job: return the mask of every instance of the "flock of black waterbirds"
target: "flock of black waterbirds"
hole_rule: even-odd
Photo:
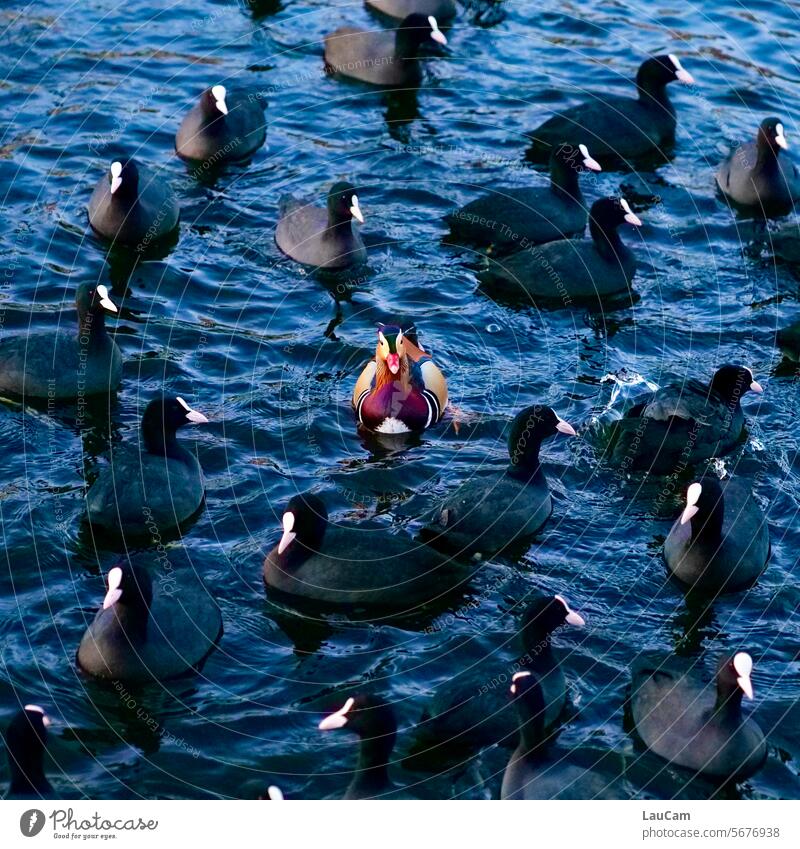
[[[642,223],[623,197],[602,197],[589,204],[580,191],[582,172],[635,169],[640,159],[672,154],[677,114],[667,92],[672,82],[695,83],[676,55],[658,55],[641,62],[629,98],[595,92],[590,100],[553,116],[530,133],[529,161],[549,166],[550,185],[487,194],[448,214],[449,242],[484,249],[492,259],[480,285],[560,310],[632,291],[637,258],[619,235],[620,226]],[[295,495],[283,511],[281,536],[262,564],[266,590],[291,603],[346,611],[353,607],[397,617],[441,608],[488,560],[528,546],[554,509],[539,451],[549,439],[576,436],[576,429],[546,405],[533,405],[516,413],[508,431],[508,466],[501,471],[476,474],[424,517],[420,534],[376,532],[329,518],[324,499],[311,492]],[[663,546],[666,569],[691,592],[711,597],[752,586],[767,565],[771,547],[766,521],[744,480],[720,477],[707,462],[732,451],[746,438],[741,396],[763,390],[748,367],[726,363],[700,378],[658,388],[612,425],[600,450],[619,473],[681,478],[686,501]],[[569,703],[568,683],[552,638],[562,628],[586,624],[563,596],[533,598],[519,622],[519,660],[506,688],[480,686],[493,675],[487,663],[455,676],[433,695],[419,728],[431,748],[459,745],[467,751],[516,740],[501,786],[503,799],[630,798],[637,793],[621,766],[598,771],[555,743]],[[704,681],[695,664],[675,656],[641,657],[633,666],[627,714],[636,743],[678,768],[722,782],[740,781],[760,768],[768,753],[764,734],[742,711],[742,698],[753,699],[752,658],[743,648],[721,656],[715,681]],[[94,621],[77,644],[78,668],[96,679],[144,683],[192,673],[221,639],[224,624],[208,586],[181,578],[180,605],[161,595],[146,553],[123,557],[108,568],[106,594]],[[197,456],[176,437],[180,427],[209,421],[179,396],[153,398],[143,411],[140,438],[114,448],[110,461],[86,493],[86,522],[101,532],[125,540],[177,534],[204,505],[204,484]],[[122,354],[105,323],[118,309],[106,286],[83,284],[77,290],[78,331],[11,336],[0,341],[0,390],[29,402],[113,393],[122,380]],[[436,425],[448,412],[447,381],[413,328],[389,319],[378,328],[375,355],[354,382],[354,425],[394,442]],[[338,29],[324,39],[325,72],[383,87],[421,85],[420,57],[448,42],[438,23],[456,16],[453,0],[368,0],[369,5],[397,22],[385,30]],[[175,194],[151,165],[120,157],[98,181],[87,209],[92,230],[115,249],[139,251],[176,237],[181,212]],[[176,131],[175,151],[196,169],[246,163],[267,138],[266,102],[257,94],[215,84],[203,91]],[[321,207],[286,197],[274,230],[279,250],[305,266],[335,271],[363,264],[368,253],[358,229],[365,219],[353,185],[338,181]],[[721,195],[742,215],[763,219],[790,213],[800,190],[797,171],[786,157],[787,135],[779,118],[766,118],[751,141],[729,155],[715,176]],[[389,774],[397,727],[393,707],[375,693],[353,692],[319,723],[319,730],[351,730],[360,740],[359,763],[344,798],[403,797],[409,791]],[[53,793],[42,765],[49,721],[41,707],[28,704],[12,721],[5,736],[11,772],[11,796],[45,797]],[[789,327],[781,338],[791,348],[800,335]],[[282,799],[279,788],[270,787],[267,798]]]

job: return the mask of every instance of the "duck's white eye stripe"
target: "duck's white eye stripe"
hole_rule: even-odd
[[[121,567],[113,567],[109,572],[107,578],[109,590],[113,590],[118,589],[121,583],[123,575]]]
[[[122,169],[122,165],[119,161],[114,161],[111,166],[111,175],[115,178],[119,178],[121,174]]]
[[[379,333],[379,341],[383,344],[387,344],[384,336],[382,332],[380,330]]]
[[[190,412],[192,410],[182,397],[177,397],[176,399],[178,402],[185,410]]]
[[[740,677],[748,678],[752,672],[753,664],[751,656],[745,652],[740,652],[735,655],[733,662],[735,668]]]
[[[629,204],[625,198],[620,198],[620,203],[624,211],[629,214],[633,214],[632,210]]]

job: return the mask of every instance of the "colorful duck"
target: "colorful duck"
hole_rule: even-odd
[[[371,431],[387,434],[420,432],[439,421],[447,404],[448,396],[445,378],[428,354],[419,346],[413,330],[405,332],[397,325],[379,325],[375,358],[366,365],[355,386],[352,402],[360,423]]]

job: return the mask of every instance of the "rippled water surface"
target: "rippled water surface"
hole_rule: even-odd
[[[561,744],[613,751],[628,761],[639,793],[664,798],[712,791],[637,753],[622,724],[629,663],[640,648],[680,651],[709,669],[722,649],[745,647],[755,658],[756,717],[769,736],[770,758],[760,773],[724,795],[799,797],[797,519],[797,384],[774,346],[774,330],[798,317],[797,282],[790,268],[774,264],[713,194],[713,167],[731,143],[750,136],[762,118],[776,112],[796,139],[800,97],[798,2],[529,2],[460,6],[446,57],[430,59],[422,89],[390,96],[322,74],[321,38],[341,24],[381,25],[360,3],[287,0],[253,10],[235,2],[43,1],[0,8],[3,51],[0,240],[4,334],[73,323],[73,291],[83,279],[105,282],[123,308],[113,327],[126,362],[118,400],[92,404],[80,427],[70,405],[49,413],[4,400],[0,409],[0,514],[6,556],[0,574],[0,722],[4,727],[20,700],[43,704],[55,716],[50,772],[58,792],[93,796],[254,797],[275,781],[291,796],[318,797],[342,790],[355,755],[354,737],[316,732],[320,701],[367,685],[395,702],[403,756],[430,691],[474,662],[507,671],[516,616],[532,591],[562,592],[587,619],[587,629],[559,635],[575,710]],[[629,82],[644,54],[678,53],[698,85],[670,90],[680,118],[674,159],[651,175],[602,174],[584,184],[589,199],[626,188],[645,225],[622,236],[640,256],[636,304],[596,314],[495,302],[478,288],[479,256],[443,245],[442,215],[480,190],[541,183],[544,177],[524,164],[525,132],[588,90],[632,91]],[[581,429],[578,440],[551,440],[542,452],[556,500],[553,518],[521,561],[494,560],[437,621],[375,624],[312,616],[266,601],[259,565],[276,538],[282,506],[294,491],[320,490],[334,515],[411,528],[427,506],[460,481],[504,461],[504,429],[518,408],[543,400]],[[102,576],[117,555],[94,544],[82,525],[83,493],[111,442],[132,437],[145,404],[164,384],[213,420],[181,436],[196,443],[207,482],[207,507],[179,544],[221,603],[226,634],[200,675],[137,691],[128,699],[77,674],[73,658],[80,636],[103,595]],[[769,520],[773,550],[769,568],[755,587],[698,612],[665,577],[659,549],[679,501],[654,509],[658,484],[620,483],[599,463],[592,424],[609,406],[612,385],[603,376],[628,370],[658,383],[707,376],[725,360],[749,363],[767,391],[744,401],[750,439],[725,465],[750,481]],[[376,453],[358,436],[348,402],[355,376],[374,348],[375,322],[396,317],[415,322],[448,377],[455,413],[400,453]],[[169,254],[132,267],[127,256],[110,256],[88,229],[84,209],[93,185],[121,149],[160,169],[176,188],[183,210],[179,241]],[[279,199],[286,192],[317,198],[340,177],[357,184],[370,244],[368,268],[353,281],[314,277],[280,254],[272,240]],[[176,127],[202,88],[218,82],[264,89],[269,99],[267,144],[249,164],[197,181],[172,151]],[[508,750],[490,749],[464,770],[397,773],[429,796],[496,797]],[[644,180],[662,200],[648,201]]]

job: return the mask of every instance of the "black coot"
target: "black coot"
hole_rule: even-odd
[[[541,686],[535,675],[528,671],[519,671],[513,675],[510,690],[519,718],[519,743],[511,757],[504,773],[500,797],[505,800],[570,800],[625,799],[630,797],[618,775],[606,775],[589,765],[579,765],[574,754],[561,751],[548,751],[548,741],[553,738],[546,733],[544,724],[545,704]]]
[[[48,729],[51,722],[44,710],[36,705],[28,704],[14,716],[5,733],[5,744],[10,776],[10,785],[5,800],[46,799],[54,799],[53,790],[44,772],[44,756],[47,743]],[[29,827],[37,824],[29,823]]]
[[[0,391],[6,391],[30,398],[48,398],[67,399],[112,392],[120,385],[122,374],[122,355],[114,340],[108,335],[105,325],[105,312],[118,313],[105,285],[83,283],[77,291],[78,332],[47,332],[13,336],[0,341]]]
[[[599,301],[602,306],[602,298],[629,291],[636,269],[635,254],[623,244],[617,229],[624,221],[638,227],[641,223],[624,198],[609,198],[598,199],[591,207],[589,222],[591,239],[570,239],[532,246],[492,263],[480,277],[482,289],[491,294],[536,301],[551,307],[567,307],[576,302]]]
[[[215,646],[222,634],[222,620],[218,606],[197,578],[171,574],[168,588],[164,582],[153,582],[149,571],[143,566],[124,561],[110,569],[107,578],[107,590],[102,607],[82,637],[77,653],[77,664],[87,673],[98,678],[124,681],[130,683],[169,679],[198,668]]]
[[[447,42],[434,17],[415,13],[408,16],[392,31],[368,31],[347,27],[338,29],[325,37],[325,61],[327,68],[338,74],[365,82],[388,87],[418,85],[422,78],[421,66],[417,56],[422,43],[434,42],[445,46]]]
[[[584,619],[571,608],[562,595],[537,598],[528,605],[521,619],[518,637],[519,656],[504,669],[498,670],[496,657],[490,657],[455,676],[436,691],[420,723],[417,750],[429,751],[432,756],[439,757],[462,751],[474,751],[485,746],[512,742],[518,725],[506,695],[507,683],[513,673],[521,669],[532,672],[541,686],[545,706],[543,720],[544,728],[550,730],[557,724],[567,703],[566,681],[557,656],[552,647],[552,635],[567,625],[582,627]]]
[[[288,197],[281,198],[275,237],[278,246],[286,255],[303,264],[333,270],[361,264],[366,261],[366,248],[354,222],[364,223],[364,219],[355,188],[347,182],[338,182],[330,188],[325,207],[319,207]]]
[[[542,441],[559,433],[574,436],[576,431],[549,407],[534,405],[521,411],[514,419],[508,439],[509,464],[505,470],[491,475],[472,477],[436,508],[422,532],[423,539],[438,548],[443,548],[460,556],[470,556],[477,560],[490,558],[515,542],[532,536],[540,530],[552,512],[552,502],[546,478],[540,464],[539,453]]]
[[[746,652],[740,652],[722,658],[719,664],[715,683],[709,684],[701,680],[696,670],[697,662],[675,656],[642,658],[634,664],[630,707],[636,735],[652,751],[666,760],[695,772],[722,779],[743,779],[758,770],[766,758],[766,745],[763,733],[757,724],[741,712],[742,695],[753,698],[751,678],[752,659]]]
[[[587,144],[596,158],[606,167],[616,164],[621,160],[635,160],[664,151],[674,140],[676,124],[676,113],[667,93],[667,86],[676,80],[686,83],[694,83],[690,74],[684,70],[676,56],[671,54],[649,58],[641,64],[636,77],[637,98],[614,96],[599,92],[591,100],[569,109],[552,117],[531,133],[532,143],[527,155],[533,162],[546,162],[553,147],[566,141],[576,145],[582,141]]]
[[[395,785],[389,777],[389,766],[396,739],[397,726],[393,709],[387,702],[375,696],[360,694],[348,698],[340,709],[324,718],[319,724],[319,729],[324,731],[342,729],[351,731],[360,737],[358,762],[353,777],[343,798],[348,800],[361,799],[411,799],[416,798]]]
[[[268,589],[326,604],[385,607],[411,612],[420,605],[445,597],[468,580],[470,572],[448,560],[434,550],[403,533],[391,534],[382,527],[329,522],[326,506],[318,496],[309,493],[295,496],[289,502],[282,517],[283,533],[278,545],[266,556],[263,566],[263,578]]]
[[[772,117],[764,120],[760,126],[755,141],[740,146],[723,161],[716,176],[717,183],[724,196],[742,211],[758,217],[771,217],[785,215],[791,212],[800,196],[800,176],[795,165],[779,154],[788,147],[783,124],[779,118]]]
[[[687,466],[730,452],[742,439],[745,422],[739,399],[748,391],[762,392],[761,386],[755,381],[749,368],[727,364],[718,369],[708,385],[691,378],[680,384],[670,384],[659,389],[645,401],[631,407],[613,428],[609,445],[612,461],[622,473],[634,470],[643,470],[661,474],[683,471]]]
[[[209,420],[200,413],[191,409],[181,397],[151,400],[142,418],[140,445],[136,448],[129,446],[111,447],[110,465],[102,471],[87,493],[86,499],[88,518],[91,524],[111,532],[138,535],[174,529],[200,509],[204,495],[204,488],[200,466],[195,454],[183,447],[176,439],[177,429],[189,423],[205,423]]]
[[[123,245],[143,251],[172,233],[178,225],[179,215],[178,201],[167,182],[154,171],[129,158],[112,162],[109,174],[99,180],[89,201],[88,214],[90,225],[97,234],[117,245]]]
[[[412,14],[417,13],[426,17],[433,16],[439,23],[448,21],[455,17],[457,10],[454,0],[365,0],[366,6],[386,16],[398,21],[402,21]]]
[[[765,517],[747,488],[734,479],[720,481],[714,474],[708,474],[688,487],[686,505],[680,517],[674,524],[664,544],[664,555],[669,571],[685,584],[701,592],[713,594],[736,591],[752,584],[765,569],[770,551],[769,531]]]
[[[177,154],[183,159],[214,164],[248,159],[263,145],[266,137],[265,104],[259,94],[242,91],[232,91],[221,85],[215,85],[203,92],[199,100],[183,120],[176,135],[175,146]]]
[[[539,244],[583,234],[588,218],[587,209],[579,186],[578,173],[585,170],[600,171],[600,166],[590,155],[586,145],[561,144],[553,148],[550,160],[550,186],[503,189],[484,195],[445,217],[451,231],[453,241],[465,242],[481,246],[491,246],[496,251],[517,250],[528,245]]]

